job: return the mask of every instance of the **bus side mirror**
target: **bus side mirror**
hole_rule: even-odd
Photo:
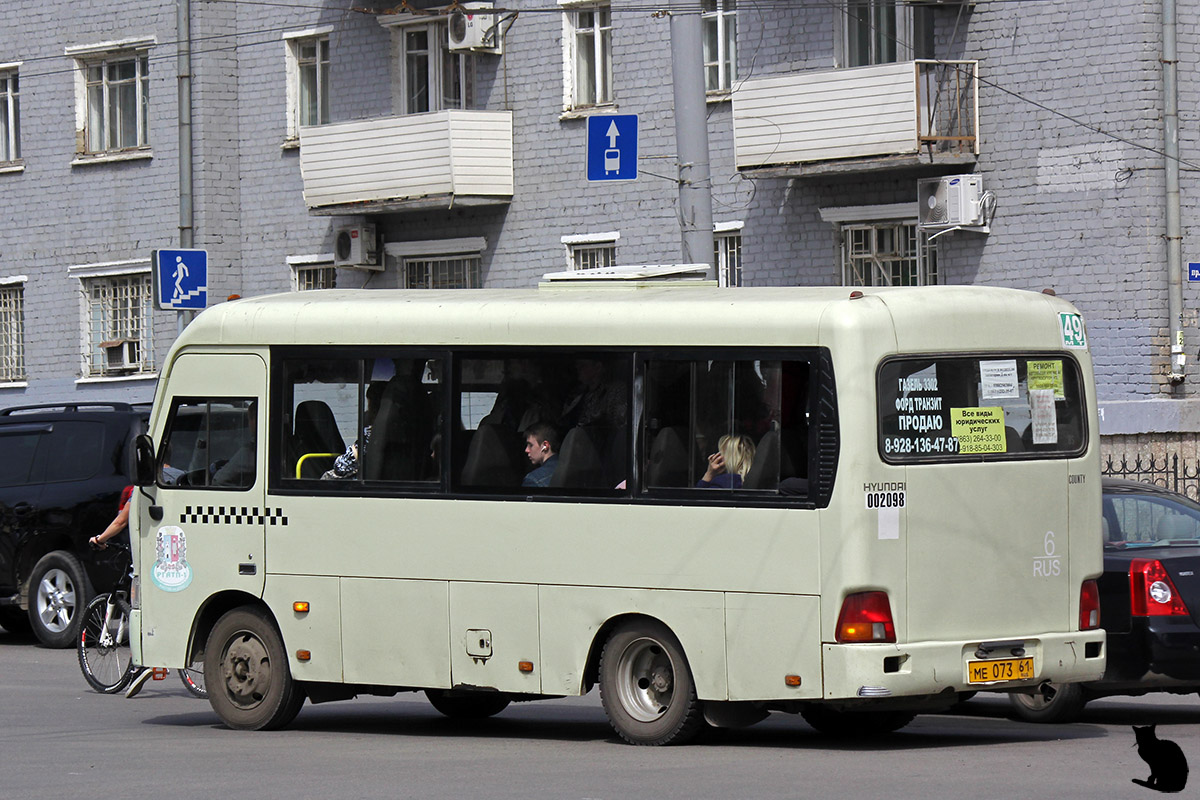
[[[134,441],[135,465],[134,483],[140,487],[152,486],[155,482],[155,457],[153,443],[148,434],[139,434]]]

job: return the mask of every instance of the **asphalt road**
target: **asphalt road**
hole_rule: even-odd
[[[1150,772],[1135,750],[1131,725],[1157,723],[1160,737],[1176,741],[1196,770],[1200,770],[1200,698],[1162,695],[1097,701],[1088,705],[1083,721],[1070,725],[1036,725],[1008,720],[1003,698],[979,696],[953,714],[923,716],[899,733],[875,742],[838,742],[817,734],[797,717],[777,715],[749,729],[720,732],[694,745],[644,749],[620,743],[609,727],[595,692],[585,698],[514,705],[493,719],[467,724],[444,719],[418,694],[306,706],[290,728],[276,732],[234,732],[223,727],[206,702],[187,695],[174,673],[131,699],[95,694],[84,683],[73,651],[48,650],[0,629],[0,798],[124,797],[215,798],[566,798],[586,800],[629,798],[922,798],[1147,798],[1161,796],[1130,782]],[[1181,796],[1200,793],[1198,773]]]

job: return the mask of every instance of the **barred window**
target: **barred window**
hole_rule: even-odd
[[[86,349],[84,355],[85,375],[91,377],[154,372],[154,353],[150,320],[151,295],[151,280],[148,274],[127,275],[84,279],[83,285],[86,301]]]
[[[314,266],[310,267],[297,267],[295,272],[296,290],[301,291],[336,288],[336,269],[332,266]]]
[[[842,226],[842,281],[844,285],[863,286],[907,286],[928,285],[937,284],[936,247],[923,245],[916,225],[911,223],[888,222],[869,224],[848,224]]]
[[[616,243],[598,243],[596,244],[581,244],[569,245],[569,252],[572,268],[576,270],[582,270],[598,268],[611,267],[616,264]]]
[[[406,289],[446,289],[481,288],[481,260],[479,256],[451,255],[452,256],[407,258],[403,260]]]
[[[6,286],[0,288],[0,381],[8,382],[25,380],[26,376],[24,349],[23,286]]]
[[[725,287],[742,285],[741,264],[741,232],[731,232],[729,233],[719,233],[714,236],[714,260],[719,285]]]

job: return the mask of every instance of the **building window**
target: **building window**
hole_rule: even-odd
[[[403,257],[404,287],[410,289],[468,289],[481,287],[481,258],[477,255],[460,254],[456,255],[429,257]]]
[[[318,265],[316,266],[299,266],[295,268],[295,288],[299,291],[304,291],[336,288],[336,268],[330,265]]]
[[[843,284],[855,286],[905,286],[932,285],[937,283],[936,247],[923,240],[915,223],[897,222],[841,225],[841,264]]]
[[[328,37],[323,36],[297,40],[293,43],[296,53],[299,95],[297,104],[298,122],[299,126],[309,126],[325,124],[330,121],[330,104],[329,81],[330,70],[329,41]]]
[[[16,70],[5,71],[0,69],[0,162],[13,161],[20,159],[19,93],[18,74]]]
[[[86,104],[86,112],[82,142],[85,154],[101,154],[148,147],[148,98],[149,76],[148,54],[142,53],[121,53],[79,62],[83,74]]]
[[[23,286],[19,285],[0,286],[0,381],[7,382],[23,381],[26,377],[24,350],[24,331]]]
[[[567,28],[565,38],[568,84],[566,101],[568,109],[608,104],[613,103],[611,42],[612,38],[611,13],[608,4],[568,11],[564,16],[564,23]]]
[[[619,238],[619,232],[563,236],[561,242],[565,246],[568,270],[580,270],[611,267],[616,266],[616,244]]]
[[[409,114],[450,109],[464,109],[473,106],[475,58],[469,53],[451,52],[447,45],[447,30],[444,24],[400,25],[396,34],[399,49],[398,62],[401,75],[397,83],[403,94],[397,98],[396,106],[403,113]]]
[[[736,0],[702,0],[703,42],[703,55],[705,67],[706,90],[710,92],[729,91],[736,76]]]
[[[731,230],[729,231],[717,231],[714,235],[714,260],[719,286],[726,287],[742,285],[741,261],[741,230]]]
[[[150,373],[154,371],[154,354],[150,316],[152,292],[150,274],[138,274],[98,277],[82,279],[85,302],[86,348],[84,355],[84,375],[90,377]]]

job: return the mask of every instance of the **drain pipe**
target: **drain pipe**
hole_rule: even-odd
[[[184,249],[194,248],[192,97],[191,26],[190,0],[177,0],[177,48],[178,99],[179,246]],[[177,335],[182,331],[195,312],[179,311],[177,315]]]
[[[1171,369],[1168,377],[1171,385],[1176,386],[1184,381],[1185,354],[1183,349],[1182,246],[1179,177],[1179,160],[1176,26],[1176,0],[1163,0],[1163,56],[1165,186],[1168,299],[1168,325],[1171,332]]]

